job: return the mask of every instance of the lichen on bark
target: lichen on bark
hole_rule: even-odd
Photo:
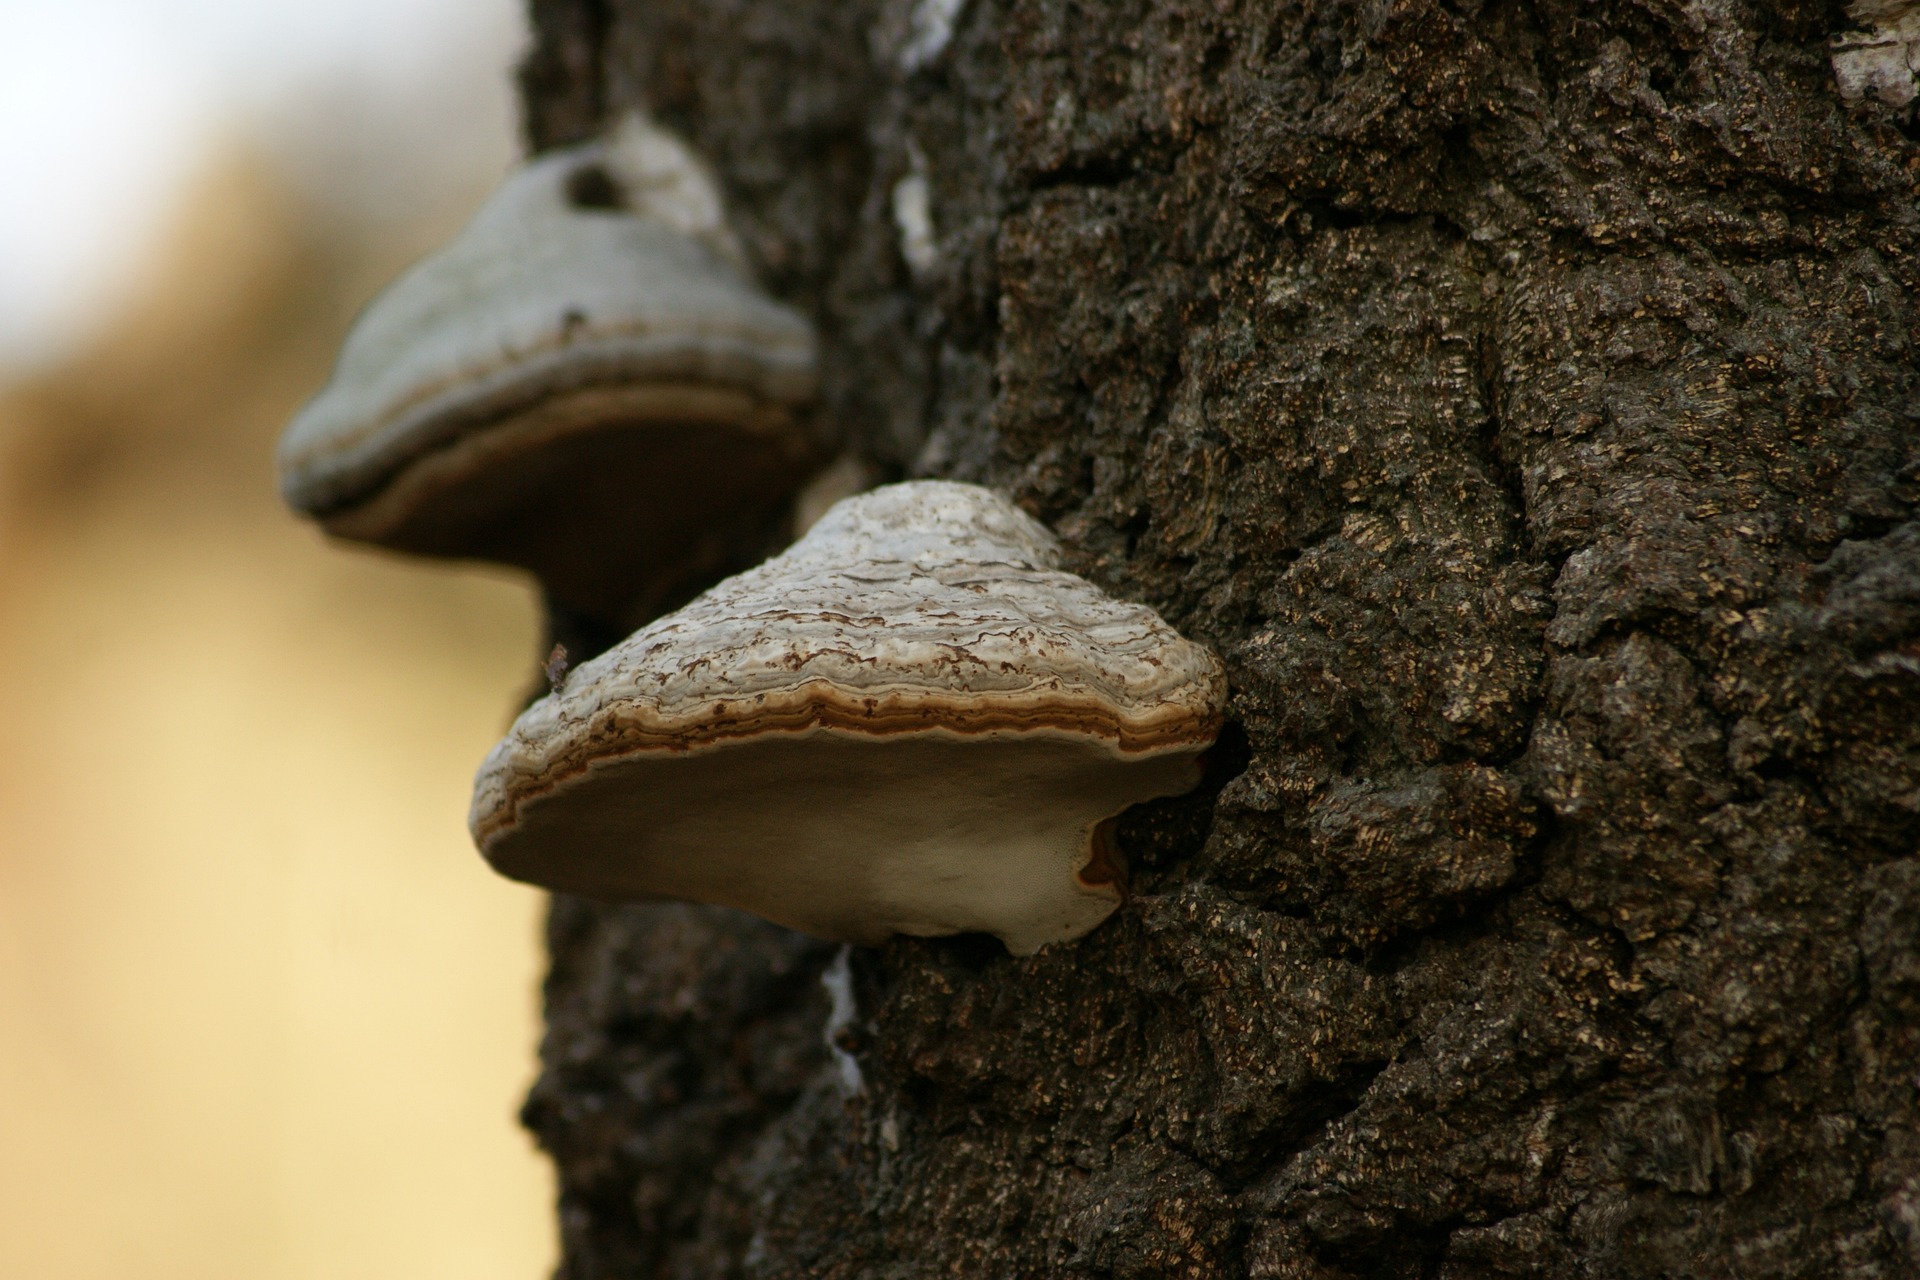
[[[526,1114],[559,1166],[568,1280],[642,1276],[1903,1277],[1920,1268],[1920,443],[1913,343],[1919,153],[1900,116],[1840,96],[1827,41],[1850,26],[1840,6],[1803,0],[1293,0],[970,0],[536,0],[528,118],[536,146],[569,141],[629,104],[685,130],[716,164],[762,278],[821,325],[828,415],[878,470],[989,482],[1060,531],[1075,569],[1211,645],[1228,661],[1234,728],[1201,792],[1134,811],[1121,833],[1137,872],[1130,906],[1086,939],[1019,961],[975,940],[901,941],[854,955],[856,1097],[822,1044],[829,949],[715,908],[555,906],[545,1070]]]

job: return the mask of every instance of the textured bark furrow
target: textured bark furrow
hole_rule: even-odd
[[[1120,829],[1137,874],[1133,901],[1085,940],[1014,961],[988,941],[899,941],[851,957],[857,1016],[835,1038],[862,1073],[857,1095],[823,1042],[827,950],[719,910],[558,906],[545,1073],[527,1115],[559,1164],[570,1280],[641,1276],[1904,1277],[1920,1269],[1920,402],[1914,359],[1917,213],[1910,111],[1841,102],[1828,60],[1842,7],[1810,0],[1208,0],[726,0],[541,0],[526,81],[536,141],[576,137],[584,116],[642,104],[689,133],[716,164],[765,280],[823,327],[827,418],[881,475],[934,474],[995,484],[1057,528],[1075,571],[1155,609],[1228,662],[1233,722],[1200,793],[1135,810]]]

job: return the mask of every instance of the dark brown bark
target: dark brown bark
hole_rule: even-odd
[[[881,471],[990,482],[1055,525],[1082,572],[1218,649],[1231,670],[1234,730],[1201,794],[1134,812],[1122,831],[1138,889],[1125,911],[1081,942],[1015,961],[990,943],[902,941],[852,955],[861,1092],[849,1098],[822,1044],[829,949],[719,909],[555,906],[546,1068],[526,1116],[559,1165],[570,1280],[650,1276],[1909,1277],[1920,1268],[1920,540],[1915,378],[1916,149],[1901,118],[1839,101],[1824,42],[1846,22],[1837,4],[1724,0],[971,1],[945,48],[912,70],[913,5],[899,0],[537,0],[529,121],[541,145],[577,137],[589,118],[641,103],[693,136],[718,166],[767,281],[823,327],[830,417]],[[893,195],[917,164],[927,179],[938,259],[905,264]]]

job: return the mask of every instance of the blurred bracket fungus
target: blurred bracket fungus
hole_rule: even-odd
[[[1191,790],[1222,721],[1226,688],[1220,661],[1141,605],[1116,600],[1058,567],[1059,545],[1045,528],[990,490],[945,481],[894,484],[838,503],[789,551],[716,587],[573,671],[563,688],[530,706],[479,769],[469,823],[479,849],[502,874],[570,893],[612,900],[679,899],[731,905],[827,940],[873,945],[892,935],[995,934],[1018,956],[1090,931],[1122,902],[1125,872],[1111,838],[1112,820],[1134,803]]]
[[[327,385],[292,419],[279,448],[279,467],[285,500],[338,536],[425,555],[493,561],[531,569],[558,611],[625,630],[740,562],[727,539],[773,523],[821,458],[800,414],[815,393],[815,340],[809,321],[753,284],[712,175],[683,141],[638,115],[628,115],[602,139],[534,159],[511,175],[450,243],[403,274],[358,317]]]
[[[1835,36],[1831,43],[1831,61],[1841,98],[1851,105],[1873,98],[1893,108],[1904,108],[1915,99],[1920,67],[1920,4],[1912,0],[1853,0],[1845,11],[1857,28]]]

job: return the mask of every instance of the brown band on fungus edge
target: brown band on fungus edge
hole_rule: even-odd
[[[555,395],[533,382],[446,412],[433,432],[423,435],[335,499],[310,512],[332,533],[372,541],[398,525],[423,493],[445,487],[495,461],[544,446],[562,438],[600,431],[627,423],[667,422],[724,425],[803,453],[793,442],[793,411],[771,398],[738,388],[687,381],[632,387],[596,384]]]
[[[819,682],[807,682],[815,688],[802,687],[809,695],[794,705],[768,707],[762,694],[751,701],[712,703],[713,715],[683,728],[651,727],[629,721],[608,725],[604,736],[596,732],[591,759],[651,751],[685,753],[767,733],[799,733],[819,729],[844,730],[881,738],[937,730],[969,738],[997,733],[1051,731],[1099,739],[1123,755],[1136,755],[1210,742],[1218,733],[1222,716],[1198,716],[1157,708],[1162,714],[1130,721],[1099,700],[1060,701],[1027,706],[1009,705],[993,706],[988,698],[898,697],[888,705],[870,694],[859,694],[852,704],[836,698],[837,689],[818,690]]]
[[[647,705],[617,701],[594,712],[573,747],[540,771],[541,776],[575,772],[594,760],[650,751],[677,753],[706,749],[766,733],[799,733],[819,729],[839,729],[880,737],[942,730],[965,738],[1003,732],[1057,732],[1100,740],[1120,755],[1142,755],[1184,747],[1204,748],[1215,740],[1225,717],[1219,709],[1196,714],[1194,706],[1218,707],[1218,696],[1195,696],[1152,704],[1144,714],[1125,715],[1110,697],[1061,690],[1040,681],[1026,689],[968,693],[893,687],[881,691],[851,690],[831,680],[818,677],[736,698],[705,700],[676,715]],[[1224,675],[1216,671],[1210,684],[1224,683]],[[806,662],[806,655],[794,655],[795,664]]]
[[[770,710],[758,702],[747,704],[752,713],[728,715],[725,704],[716,704],[713,717],[679,730],[653,730],[631,723],[606,723],[606,716],[577,748],[539,772],[521,776],[520,785],[509,785],[498,806],[474,827],[473,836],[483,848],[494,835],[517,824],[519,807],[554,792],[591,769],[629,756],[656,753],[678,755],[772,733],[797,734],[820,729],[850,731],[877,738],[942,731],[966,738],[1002,733],[1062,733],[1101,742],[1122,755],[1141,756],[1209,742],[1218,732],[1223,716],[1161,715],[1158,724],[1130,725],[1120,720],[1106,703],[1075,706],[1058,703],[1029,709],[944,706],[930,699],[903,699],[901,704],[881,711],[863,696],[859,707],[846,707],[813,692],[823,681],[800,689],[814,694],[799,705]]]
[[[1118,846],[1117,827],[1119,819],[1117,815],[1095,824],[1090,836],[1090,857],[1077,874],[1080,883],[1089,887],[1113,885],[1118,889],[1123,903],[1130,898],[1130,884],[1124,857]]]

